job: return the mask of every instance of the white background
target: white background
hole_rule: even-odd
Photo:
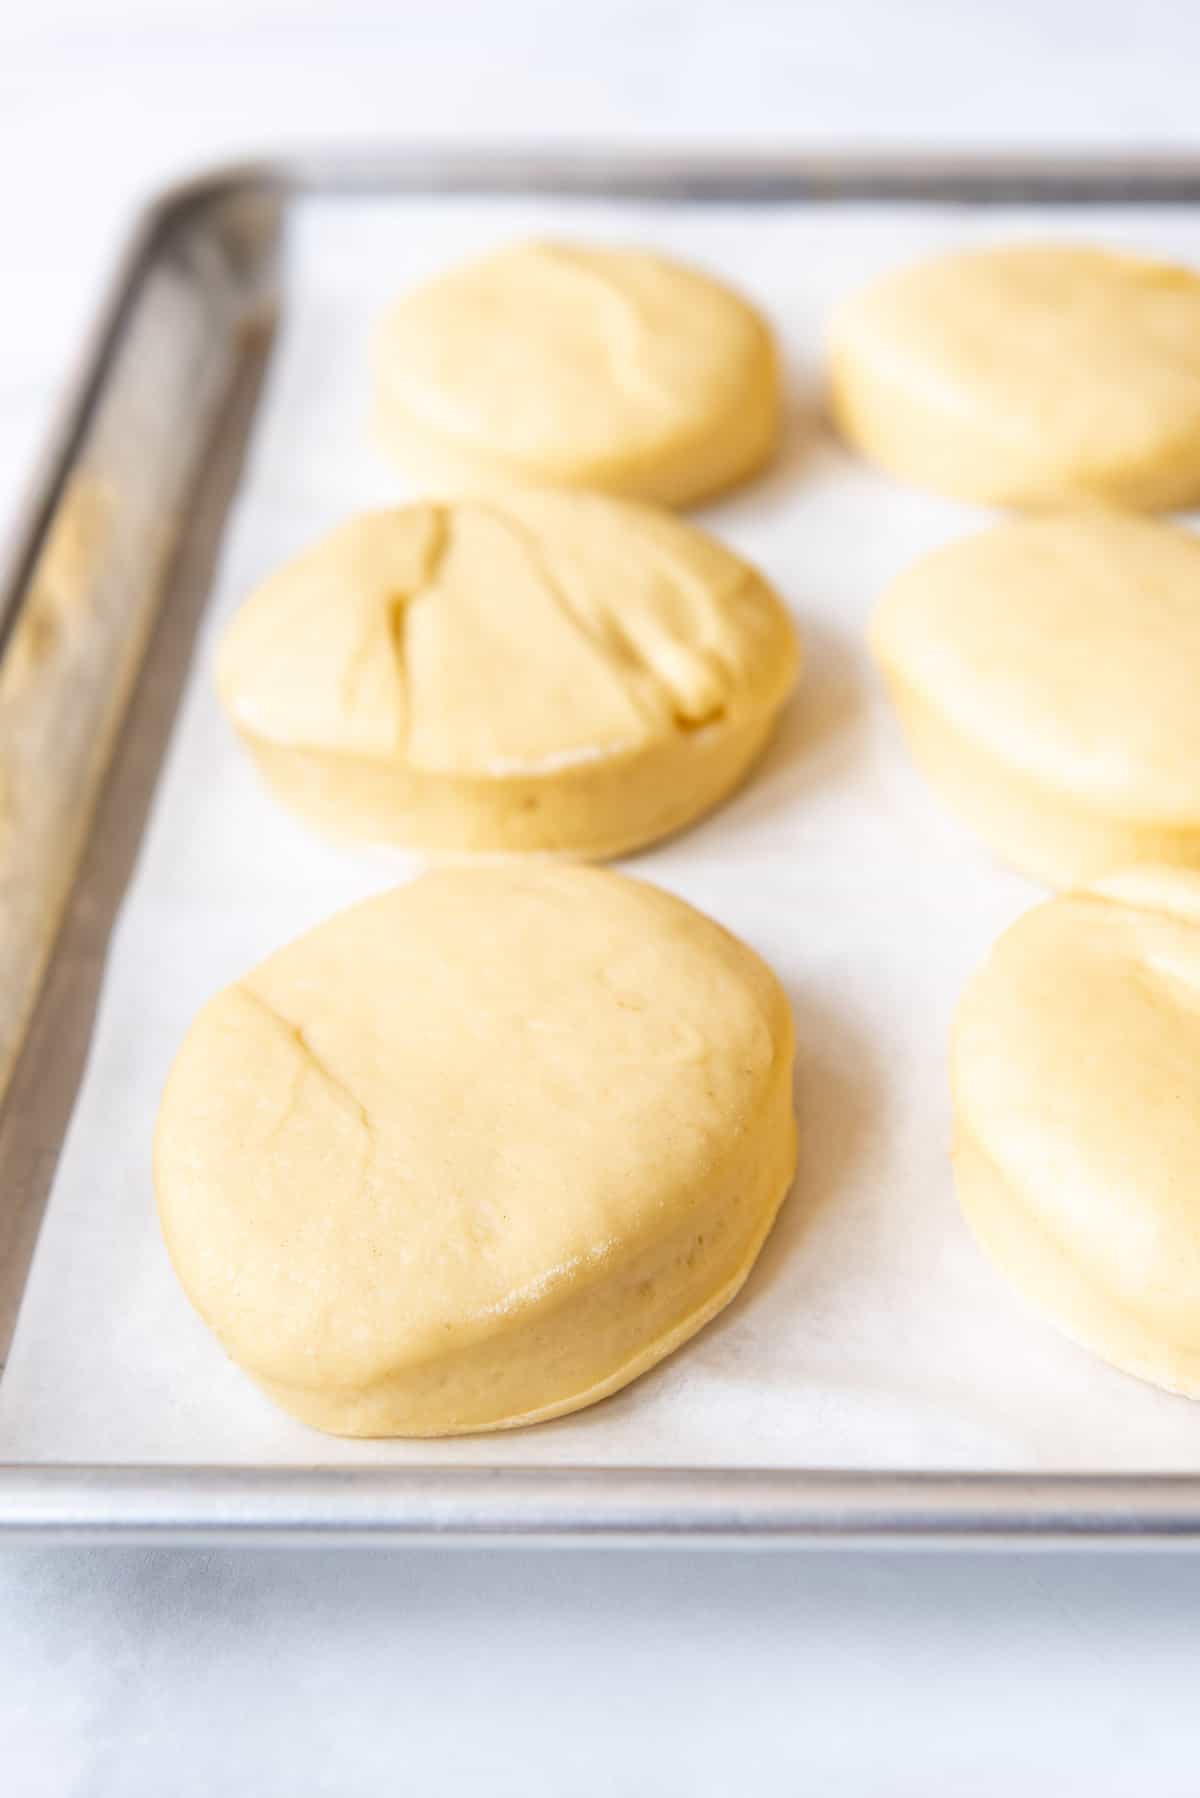
[[[1200,1732],[1200,1558],[508,1554],[374,1555],[17,1551],[0,1554],[0,1790],[20,1798],[51,1795],[389,1793],[603,1794],[834,1791],[838,1793],[1195,1793]],[[654,2],[601,6],[425,0],[425,5],[300,0],[34,1],[0,11],[0,511],[14,504],[96,291],[137,198],[199,161],[292,142],[493,136],[811,145],[1195,147],[1200,153],[1200,9],[1164,0],[954,5],[951,0],[839,0],[831,6]]]

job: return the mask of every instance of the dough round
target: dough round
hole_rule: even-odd
[[[233,1358],[290,1413],[341,1435],[441,1435],[524,1425],[587,1405],[620,1388],[684,1342],[737,1293],[792,1178],[795,1158],[790,1010],[780,984],[754,953],[685,903],[638,881],[594,870],[515,864],[434,872],[337,915],[216,996],[197,1016],[168,1080],[156,1135],[156,1182],[164,1236],[184,1288]]]
[[[968,1222],[1002,1268],[1069,1336],[1126,1371],[1176,1392],[1200,1398],[1200,874],[1151,867],[1113,876],[1090,891],[1058,898],[1025,915],[1002,937],[960,1001],[953,1043],[956,1184]]]
[[[428,490],[438,493],[503,490],[516,483],[586,487],[670,505],[690,505],[746,479],[768,459],[777,443],[782,386],[773,339],[764,319],[740,295],[696,270],[645,252],[550,242],[525,242],[502,249],[416,289],[392,308],[379,333],[376,358],[377,428],[382,444]]]
[[[871,626],[872,647],[884,670],[915,757],[937,789],[1004,859],[1054,885],[1074,885],[1137,860],[1200,865],[1200,539],[1169,524],[1099,512],[1009,522],[940,550],[903,573],[884,596]]]
[[[1041,244],[957,252],[888,274],[842,305],[830,329],[834,415],[847,440],[900,478],[949,495],[983,503],[1035,508],[1098,500],[1142,510],[1174,510],[1200,499],[1200,276],[1191,270],[1084,246]]]
[[[796,674],[796,637],[782,604],[756,572],[709,537],[664,512],[597,496],[527,490],[495,503],[427,504],[355,518],[269,578],[237,615],[219,651],[218,684],[224,704],[281,800],[332,832],[450,853],[532,850],[598,858],[623,853],[687,824],[727,794],[759,750]]]

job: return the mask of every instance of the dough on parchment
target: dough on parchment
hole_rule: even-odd
[[[224,705],[280,799],[335,834],[391,841],[440,854],[531,850],[594,858],[624,853],[683,826],[719,801],[747,770],[794,681],[798,659],[795,633],[783,605],[757,572],[707,535],[664,512],[599,496],[529,490],[492,503],[426,504],[354,518],[269,578],[235,616],[218,653],[218,685]]]
[[[376,425],[380,442],[428,492],[502,491],[514,483],[584,487],[674,506],[691,505],[747,478],[769,458],[778,437],[782,386],[773,338],[761,315],[736,292],[696,269],[641,251],[558,242],[521,242],[454,269],[403,297],[384,319],[376,344]]]
[[[967,501],[1041,509],[1096,501],[1150,511],[1181,509],[1200,499],[1200,274],[1190,269],[1080,245],[1043,243],[956,251],[886,274],[843,302],[832,320],[830,335],[832,404],[836,421],[849,443],[902,479]]]
[[[518,1426],[575,1409],[612,1393],[679,1346],[735,1296],[790,1184],[795,1158],[790,1009],[777,979],[748,948],[676,897],[614,873],[537,863],[436,871],[333,917],[218,994],[196,1017],[168,1079],[156,1136],[155,1167],[160,1217],[170,1255],[188,1295],[234,1359],[289,1412],[320,1428],[344,1435],[437,1435]]]
[[[1176,1392],[1200,1398],[1200,873],[1149,867],[1113,875],[1089,890],[1059,897],[1026,914],[1003,935],[959,1003],[953,1042],[956,1185],[969,1224],[1001,1268],[1067,1335],[1127,1372]]]
[[[1140,860],[1200,865],[1200,539],[1178,527],[1132,516],[1098,512],[1011,521],[938,550],[900,575],[885,594],[871,624],[871,638],[917,762],[936,788],[1006,861],[1054,885],[1070,886]]]

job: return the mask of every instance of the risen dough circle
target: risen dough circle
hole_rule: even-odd
[[[1096,500],[1147,510],[1175,510],[1200,498],[1200,275],[1188,269],[1082,246],[1042,244],[956,252],[888,274],[842,304],[831,327],[832,400],[836,420],[849,442],[901,478],[943,493],[989,504],[1040,507]]]
[[[340,834],[395,841],[435,852],[547,851],[599,857],[623,853],[684,825],[717,802],[739,779],[761,746],[797,671],[796,637],[782,604],[754,570],[708,536],[666,513],[597,496],[527,491],[490,504],[422,505],[354,518],[267,580],[235,617],[218,654],[218,686],[225,706],[280,798],[317,824]]]
[[[956,1184],[969,1223],[1003,1269],[1068,1335],[1126,1371],[1172,1390],[1200,1398],[1200,874],[1150,867],[1111,877],[1091,891],[1056,899],[1023,916],[1000,940],[960,1001],[953,1043]]]
[[[1200,864],[1200,540],[1179,528],[1134,517],[1097,513],[1009,522],[936,552],[901,575],[883,597],[870,632],[916,759],[937,789],[1003,858],[1054,885],[1073,885],[1134,861]]]
[[[491,491],[516,483],[580,486],[672,505],[689,505],[747,478],[771,455],[779,431],[780,381],[772,335],[762,317],[740,295],[698,271],[646,252],[531,241],[499,250],[424,285],[399,302],[383,322],[376,351],[377,426],[382,444],[432,492]]]
[[[649,886],[597,870],[513,864],[436,872],[337,915],[216,996],[196,1018],[167,1083],[156,1138],[156,1184],[167,1247],[187,1293],[233,1357],[285,1408],[315,1426],[345,1435],[436,1435],[515,1426],[572,1410],[610,1394],[679,1346],[731,1299],[746,1277],[791,1179],[795,1156],[790,1010],[776,978],[749,949],[684,903]]]

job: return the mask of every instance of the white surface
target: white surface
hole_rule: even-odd
[[[1072,1561],[569,1553],[420,1556],[112,1553],[102,1559],[16,1552],[0,1560],[5,1639],[2,1748],[7,1791],[15,1798],[443,1798],[918,1798],[1193,1798],[1196,1790],[1196,1618],[1200,1605],[1200,1560]]]
[[[115,935],[88,1076],[51,1197],[28,1295],[0,1391],[0,1453],[19,1459],[373,1465],[690,1464],[1073,1471],[1200,1470],[1197,1408],[1105,1368],[1033,1317],[971,1243],[952,1198],[945,1042],[957,994],[1000,930],[1042,894],[990,864],[975,842],[948,819],[909,764],[864,651],[866,618],[882,585],[920,554],[979,524],[979,510],[908,492],[855,460],[818,425],[815,385],[824,321],[835,298],[899,259],[971,238],[1072,235],[1187,257],[1197,226],[1190,214],[962,212],[949,209],[714,209],[456,202],[309,206],[289,244],[288,300],[251,454],[142,856]],[[789,989],[797,1031],[801,1163],[795,1192],[741,1298],[692,1346],[606,1404],[532,1430],[441,1443],[353,1442],[321,1437],[277,1411],[225,1357],[172,1278],[154,1216],[149,1147],[166,1073],[193,1014],[211,993],[314,922],[411,872],[406,857],[321,841],[272,801],[220,713],[211,675],[217,637],[248,590],[290,554],[358,506],[395,500],[398,481],[369,443],[368,345],[373,324],[396,290],[490,244],[538,232],[649,244],[735,276],[777,325],[793,395],[787,440],[772,472],[704,515],[711,526],[760,566],[794,608],[810,653],[806,677],[763,764],[729,805],[632,866],[699,906],[760,950]]]
[[[1193,1792],[1200,1733],[1194,1691],[1200,1560],[835,1560],[692,1557],[271,1556],[10,1551],[0,1558],[0,1764],[6,1792],[40,1798],[207,1793],[707,1793],[818,1790],[868,1794]],[[974,7],[959,0],[840,0],[837,6],[640,0],[609,6],[308,0],[115,0],[108,6],[46,0],[0,14],[0,150],[5,332],[0,354],[0,509],[12,502],[133,197],[193,162],[291,139],[491,133],[765,143],[1183,146],[1200,150],[1195,94],[1200,14],[1171,0],[1018,0]]]

